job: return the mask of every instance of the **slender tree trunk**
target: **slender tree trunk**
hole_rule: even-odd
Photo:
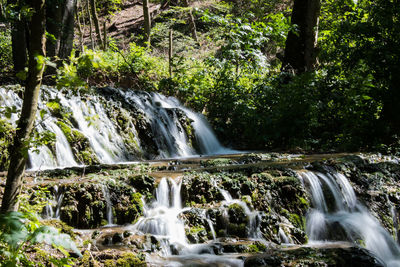
[[[193,14],[192,15],[192,10],[190,7],[189,11],[189,15],[188,22],[192,36],[196,43],[199,43],[198,39],[196,26]],[[188,0],[183,0],[183,4],[185,7],[189,7],[189,3]]]
[[[107,31],[106,22],[104,19],[103,26],[103,42],[104,50],[108,49],[107,48]]]
[[[146,41],[149,48],[150,46],[151,41],[150,37],[151,23],[151,18],[149,10],[149,1],[147,0],[143,0],[143,7],[144,25],[144,31],[145,43]]]
[[[14,72],[17,73],[24,70],[28,60],[27,49],[27,41],[28,37],[27,34],[25,21],[16,21],[12,26],[11,36],[12,42],[12,52],[13,58]]]
[[[31,0],[30,3],[33,10],[34,11],[29,24],[30,28],[29,65],[28,77],[26,83],[21,114],[17,127],[17,130],[13,145],[10,148],[10,165],[8,171],[6,183],[2,201],[1,212],[16,210],[17,206],[17,197],[20,191],[24,171],[28,155],[29,142],[37,110],[39,93],[45,64],[39,59],[45,57],[45,0]]]
[[[57,57],[61,59],[65,59],[69,57],[71,53],[73,47],[74,31],[74,21],[76,9],[76,0],[65,0],[59,1],[52,2],[49,1],[46,5],[46,13],[48,14],[46,20],[46,31],[53,36],[48,40],[46,50],[47,56],[52,57]]]
[[[94,0],[90,0],[90,4],[92,17],[95,27],[97,37],[99,45],[104,48],[101,32],[98,18],[96,10],[96,1]]]
[[[89,0],[87,0],[86,5],[86,10],[88,15],[89,21],[89,32],[91,43],[92,49],[95,49],[95,41],[93,37],[93,26],[91,14],[89,6]]]
[[[321,5],[319,0],[295,0],[294,3],[291,19],[292,24],[296,24],[298,32],[290,31],[286,41],[285,53],[282,64],[282,70],[288,70],[293,69],[296,73],[300,73],[311,70],[315,67],[317,54],[316,49],[316,45],[318,33],[319,16]]]
[[[24,70],[28,60],[27,51],[28,38],[27,27],[25,19],[22,16],[21,19],[16,21],[12,23],[11,28],[12,52],[13,61],[14,73],[17,73]],[[20,12],[20,8],[18,0],[7,0],[8,5],[14,6],[15,12]]]
[[[169,54],[168,52],[169,60],[169,74],[172,79],[172,69],[173,61],[172,63],[173,57],[173,33],[172,28],[169,32]]]
[[[2,1],[0,1],[0,21],[5,21],[5,14],[4,7]]]
[[[68,58],[71,54],[73,47],[74,34],[75,22],[75,14],[77,11],[76,7],[77,1],[78,0],[65,0],[64,4],[65,3],[63,11],[62,22],[62,30],[60,38],[61,38],[60,47],[58,56],[63,59],[64,59]]]
[[[83,33],[81,24],[80,19],[79,12],[78,1],[76,4],[76,11],[75,15],[77,23],[79,36],[79,41],[80,49],[83,53],[84,49],[83,38]],[[82,13],[83,15],[83,10]]]

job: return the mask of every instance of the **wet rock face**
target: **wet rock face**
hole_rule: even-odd
[[[59,192],[63,192],[64,196],[61,204],[60,213],[60,219],[64,222],[71,226],[82,229],[92,229],[107,224],[107,202],[104,189],[104,185],[97,183],[82,183],[78,184],[68,184],[60,186]],[[141,199],[142,195],[134,190],[134,188],[121,184],[108,185],[109,195],[112,206],[112,211],[113,223],[121,225],[127,223],[132,223],[143,214],[143,205]]]
[[[367,266],[383,267],[385,265],[371,255],[367,250],[360,248],[353,247],[347,248],[320,248],[302,247],[300,248],[268,251],[267,253],[248,257],[245,260],[244,267],[269,266],[338,266],[349,267],[360,266],[358,267]]]
[[[183,178],[182,187],[182,199],[190,206],[211,206],[207,213],[214,226],[217,237],[234,236],[243,238],[249,236],[249,218],[244,211],[242,206],[236,204],[232,204],[226,207],[220,207],[221,203],[224,199],[221,193],[215,185],[229,192],[232,197],[242,201],[252,210],[257,210],[261,212],[259,217],[255,217],[254,222],[259,228],[264,238],[269,241],[277,243],[285,242],[279,234],[280,229],[294,242],[298,244],[305,243],[307,239],[305,232],[305,216],[309,206],[309,199],[307,194],[297,177],[283,175],[291,172],[284,173],[279,171],[273,170],[273,171],[262,173],[258,173],[248,176],[240,172],[225,173],[223,172],[212,174],[206,172],[186,174]],[[202,227],[207,228],[206,224],[203,222]]]
[[[219,201],[223,200],[223,197],[216,187],[214,186],[212,180],[213,176],[205,172],[203,173],[198,173],[186,174],[182,183],[181,192],[182,199],[183,203],[192,203],[190,202],[202,204],[210,203],[213,201]]]

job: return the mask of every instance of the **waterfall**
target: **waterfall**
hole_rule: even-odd
[[[29,168],[33,170],[75,166],[86,163],[77,154],[82,153],[94,157],[98,162],[107,164],[124,162],[141,159],[190,157],[202,154],[238,153],[221,145],[207,121],[203,116],[184,107],[176,98],[163,96],[162,94],[136,91],[126,91],[110,88],[97,89],[97,92],[90,92],[82,94],[65,90],[60,91],[52,87],[42,86],[35,128],[40,134],[49,131],[55,134],[56,139],[53,144],[43,145],[29,150]],[[0,87],[0,106],[13,110],[20,110],[22,101],[16,92],[11,87]],[[72,144],[74,141],[67,138],[65,131],[74,131],[85,139],[79,139],[80,144]],[[135,118],[128,123],[129,127],[120,125],[121,119],[118,115],[122,108],[126,119]],[[15,127],[19,115],[14,112],[9,120]],[[51,108],[51,103],[56,103],[57,109]],[[89,147],[83,147],[86,141]],[[60,127],[61,122],[65,127]]]
[[[298,172],[301,182],[311,191],[313,207],[307,215],[306,231],[310,242],[325,241],[331,240],[333,234],[340,239],[344,238],[348,241],[355,242],[362,240],[366,248],[371,251],[389,266],[400,266],[400,249],[396,243],[390,235],[357,199],[354,191],[350,183],[344,175],[333,171],[326,173],[303,171]],[[333,207],[327,201],[329,193],[334,203]]]
[[[112,204],[108,187],[106,186],[108,185],[104,185],[102,186],[102,190],[106,203],[106,213],[107,225],[105,226],[112,226],[114,225],[113,222],[114,221],[113,216],[113,211]]]
[[[58,187],[56,184],[53,188],[54,192],[54,198],[50,200],[49,200],[44,209],[43,214],[43,218],[48,219],[59,219],[60,217],[60,211],[62,203],[64,197],[64,193],[60,191]]]
[[[229,192],[221,188],[216,185],[215,180],[214,182],[214,186],[218,189],[225,199],[223,203],[222,202],[223,206],[227,207],[232,204],[237,204],[242,208],[246,215],[249,219],[248,227],[248,231],[247,235],[251,238],[258,239],[262,240],[262,235],[260,229],[259,230],[260,212],[258,211],[251,211],[249,207],[248,207],[246,203],[238,199],[233,199],[233,198],[229,193]],[[226,217],[229,217],[227,213],[227,210],[223,210]],[[227,218],[228,220],[229,222],[229,218]]]
[[[180,195],[182,181],[177,182],[170,178],[162,178],[160,181],[156,190],[156,200],[149,204],[144,203],[144,214],[132,228],[144,234],[152,234],[157,238],[161,245],[161,251],[163,256],[168,258],[168,266],[176,266],[171,263],[177,262],[177,266],[181,266],[178,262],[184,262],[188,260],[199,263],[208,264],[215,266],[235,266],[239,267],[243,266],[243,260],[237,259],[227,258],[223,256],[214,255],[212,246],[217,240],[212,221],[207,217],[205,209],[200,213],[204,220],[209,226],[213,239],[210,244],[190,244],[186,237],[184,223],[180,215],[186,211],[191,209],[183,207]],[[164,266],[167,262],[152,262],[155,264]]]
[[[156,190],[156,201],[151,204],[150,206],[144,205],[144,217],[141,217],[135,225],[134,228],[144,233],[152,234],[161,238],[164,244],[163,249],[164,255],[171,255],[172,253],[170,245],[174,245],[183,248],[189,246],[185,233],[184,227],[184,223],[179,219],[179,215],[185,210],[181,208],[180,193],[181,182],[177,184],[173,179],[162,178]]]

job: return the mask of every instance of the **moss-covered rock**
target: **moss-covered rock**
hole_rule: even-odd
[[[73,151],[74,156],[77,162],[83,164],[90,165],[99,163],[99,160],[94,152],[91,147],[89,141],[84,134],[61,121],[58,121],[57,124],[60,128],[64,134]]]
[[[378,260],[365,249],[355,247],[343,248],[322,248],[300,247],[298,248],[275,250],[271,250],[266,253],[248,257],[245,260],[244,266],[254,267],[259,266],[336,266],[351,267],[358,266],[360,267],[365,266],[384,266],[384,264]]]
[[[219,201],[223,200],[223,197],[216,187],[214,186],[213,182],[214,176],[206,172],[195,172],[193,173],[187,173],[183,178],[181,189],[182,202],[187,203],[191,203],[191,202],[203,204],[210,203],[213,201]]]

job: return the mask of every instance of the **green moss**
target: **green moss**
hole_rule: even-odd
[[[249,245],[246,250],[246,252],[251,253],[265,252],[267,249],[267,247],[262,243],[258,241],[253,244]]]
[[[255,253],[259,252],[259,251],[258,247],[254,244],[252,244],[247,247],[246,252],[251,253]]]
[[[115,261],[111,259],[108,259],[104,261],[104,267],[112,267],[116,266],[116,265]]]
[[[234,163],[231,159],[223,158],[216,158],[218,159],[213,159],[205,160],[200,162],[202,166],[206,167],[223,166],[229,165]]]
[[[135,217],[135,221],[142,215],[143,211],[143,205],[142,198],[142,194],[141,194],[137,192],[131,195],[131,204],[130,211],[128,212],[133,212]],[[134,223],[133,221],[132,223]]]
[[[58,121],[57,124],[60,128],[64,134],[67,140],[74,152],[75,159],[79,162],[87,165],[91,165],[99,163],[99,161],[97,157],[92,149],[88,140],[83,133],[77,130],[72,128],[64,122]]]
[[[121,257],[116,261],[116,265],[115,266],[125,267],[136,266],[146,266],[146,264],[141,254],[137,255],[131,252],[126,252],[121,255]]]
[[[291,215],[290,213],[288,218],[291,223],[298,228],[299,228],[304,231],[305,229],[306,221],[304,216],[299,216],[298,214],[294,214],[292,213]]]

